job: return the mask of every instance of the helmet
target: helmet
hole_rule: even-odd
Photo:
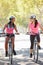
[[[35,18],[36,20],[36,16],[35,15],[31,15],[30,19],[34,19]]]
[[[14,18],[15,20],[15,16],[10,16],[9,20],[12,20]]]

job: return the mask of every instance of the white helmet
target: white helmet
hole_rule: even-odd
[[[31,15],[30,18],[30,19],[34,19],[35,18],[36,20],[36,16],[35,15]]]
[[[10,16],[9,20],[12,20],[14,18],[15,20],[15,16]]]

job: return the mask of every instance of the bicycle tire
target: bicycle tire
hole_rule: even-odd
[[[36,55],[34,54],[36,54],[35,49],[36,51],[36,43],[34,43],[33,51],[34,59],[35,60],[36,59]]]
[[[38,56],[39,52],[38,45],[37,46],[37,52],[36,56],[37,54],[36,63],[38,62]]]
[[[34,60],[36,64],[38,61],[38,56],[39,52],[37,43],[35,43],[34,46],[34,52],[33,56],[34,54]],[[36,46],[37,44],[37,48]],[[35,44],[36,44],[36,45],[35,46]]]
[[[13,55],[9,56],[9,60],[11,65],[13,64],[13,60],[12,56]]]
[[[11,65],[12,65],[13,61],[13,57],[12,48],[12,44],[10,42],[9,47],[9,60]],[[10,44],[11,44],[11,45],[10,46]]]

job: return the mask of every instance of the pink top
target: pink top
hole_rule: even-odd
[[[34,35],[39,33],[39,28],[40,24],[39,21],[36,28],[35,28],[33,23],[31,23],[29,24],[30,32],[31,35]]]
[[[6,33],[11,34],[13,34],[14,28],[10,28],[6,27]]]

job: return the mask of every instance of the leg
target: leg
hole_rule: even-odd
[[[37,38],[38,44],[37,44],[39,49],[41,49],[40,44],[40,37],[38,33]]]
[[[15,38],[13,37],[11,38],[12,44],[12,45],[13,51],[15,46],[14,44]]]
[[[5,49],[6,55],[5,53],[6,57],[8,53],[8,45],[9,37],[6,37],[5,42]]]
[[[15,39],[14,37],[11,38],[12,44],[12,46],[14,55],[16,55],[16,53],[14,49],[15,47],[14,43]]]
[[[33,48],[34,44],[34,40],[35,36],[31,35],[30,38],[31,45],[30,50],[30,57],[32,57]]]

